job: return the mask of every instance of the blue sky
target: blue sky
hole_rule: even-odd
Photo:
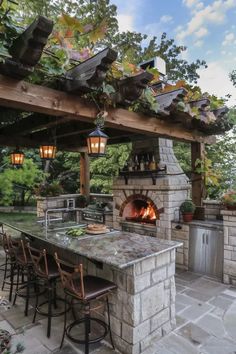
[[[169,38],[174,38],[177,44],[182,44],[187,46],[187,50],[182,56],[189,61],[200,59],[206,60],[209,68],[199,70],[200,77],[199,84],[203,90],[222,96],[230,93],[232,97],[229,102],[229,105],[236,105],[236,88],[234,88],[228,77],[229,72],[236,68],[236,0],[111,0],[109,1],[117,6],[118,18],[120,30],[130,30],[148,34],[150,38],[155,34],[159,39],[162,32],[166,32]]]

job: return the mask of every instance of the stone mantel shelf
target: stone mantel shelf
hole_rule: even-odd
[[[159,178],[164,177],[167,171],[167,167],[166,164],[163,168],[159,168],[155,170],[134,171],[120,171],[119,176],[123,176],[125,179],[125,184],[127,185],[130,178],[138,177],[141,178],[151,178],[154,186],[156,183],[156,178]],[[164,174],[160,174],[160,172],[164,172]]]
[[[60,234],[56,231],[51,230],[47,232],[43,227],[35,223],[29,222],[19,222],[15,221],[10,223],[1,219],[0,222],[12,228],[21,232],[26,235],[54,245],[61,248],[88,258],[89,259],[122,269],[146,259],[166,252],[176,248],[182,246],[182,243],[178,242],[154,238],[149,236],[145,236],[133,233],[118,231],[112,234],[106,235],[98,235],[83,239],[73,239],[67,240]]]

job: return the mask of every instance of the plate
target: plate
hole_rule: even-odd
[[[85,230],[87,234],[95,234],[93,235],[100,234],[104,234],[111,231],[109,230],[111,229],[105,229],[100,231],[96,230],[98,231],[93,230],[95,231],[87,229]]]

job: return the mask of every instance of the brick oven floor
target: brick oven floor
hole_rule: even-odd
[[[142,354],[236,354],[236,288],[222,284],[218,282],[203,276],[189,272],[184,272],[176,274],[176,285],[177,289],[176,302],[176,315],[177,324],[175,330],[163,338],[158,340],[154,340],[152,346]],[[45,332],[46,324],[45,319],[38,317],[36,323],[32,325],[32,308],[28,317],[24,316],[23,311],[24,305],[21,299],[17,300],[17,305],[13,307],[3,300],[7,298],[7,292],[0,291],[0,328],[8,330],[12,335],[12,349],[14,349],[17,343],[21,343],[25,346],[24,354],[46,354],[50,353],[65,354],[75,354],[83,353],[82,347],[77,347],[66,340],[62,349],[59,349],[62,329],[62,318],[53,319],[52,334],[50,339],[47,339]],[[104,344],[91,346],[91,354],[112,354],[115,352]],[[1,262],[3,253],[0,251],[0,264]],[[2,272],[0,272],[0,281],[2,277]]]

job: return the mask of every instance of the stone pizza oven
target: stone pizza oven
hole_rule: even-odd
[[[133,143],[132,151],[132,155],[149,152],[153,154],[158,164],[162,171],[140,171],[128,173],[123,173],[115,180],[113,185],[114,205],[114,228],[126,231],[149,235],[167,239],[171,239],[171,221],[178,216],[180,204],[188,197],[190,186],[187,176],[183,172],[173,152],[173,141],[161,138],[151,139],[150,138],[145,141],[137,141]]]

